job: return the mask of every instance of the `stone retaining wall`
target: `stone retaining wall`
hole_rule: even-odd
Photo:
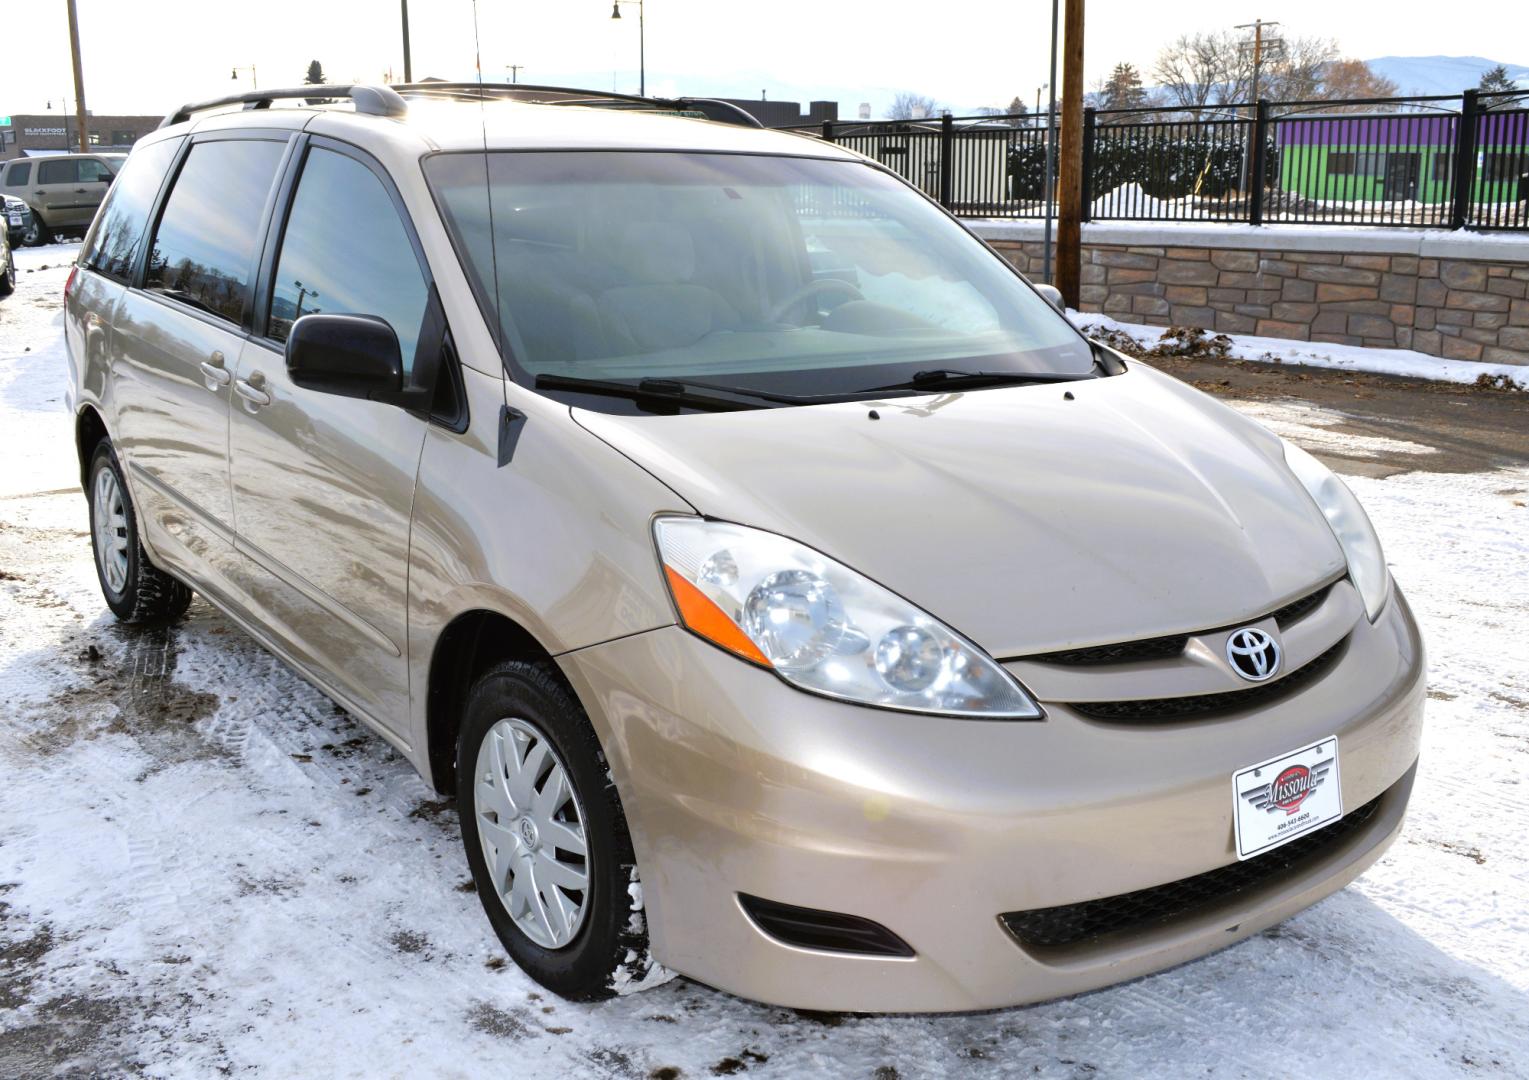
[[[1418,253],[1444,238],[1359,237],[1353,229],[1332,230],[1326,238],[1312,230],[1282,237],[1278,228],[1258,229],[1255,243],[1245,227],[1218,236],[1201,226],[1150,229],[1091,226],[1084,233],[1081,308],[1136,323],[1197,326],[1222,332],[1357,345],[1412,349],[1445,358],[1529,365],[1529,236],[1521,244],[1466,242],[1453,254],[1490,256],[1484,259]],[[1040,281],[1043,247],[1038,228],[1024,222],[975,229],[1028,276]]]

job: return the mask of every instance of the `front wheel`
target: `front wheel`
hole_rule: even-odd
[[[596,1000],[654,981],[662,972],[650,959],[632,848],[623,811],[593,729],[574,695],[551,664],[508,660],[489,669],[470,690],[457,751],[457,799],[463,839],[478,894],[492,926],[516,963],[542,986],[570,1000]]]
[[[51,231],[34,210],[31,223],[22,236],[22,243],[27,246],[40,246],[48,243],[52,240]]]
[[[111,441],[103,439],[95,450],[90,467],[88,494],[92,543],[97,573],[105,600],[117,618],[129,624],[172,620],[185,612],[193,596],[189,588],[153,565],[141,543],[136,515]]]
[[[7,296],[13,293],[16,285],[16,272],[13,252],[7,259],[5,273],[0,276],[0,296]]]

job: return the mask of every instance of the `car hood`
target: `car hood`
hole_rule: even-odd
[[[1252,421],[1166,375],[1134,363],[1125,374],[1063,385],[1035,385],[859,403],[664,417],[627,417],[574,409],[577,421],[659,478],[703,514],[788,535],[854,568],[915,603],[1000,657],[1214,628],[1261,616],[1338,574],[1344,564],[1341,550],[1316,507],[1284,464],[1280,440]]]

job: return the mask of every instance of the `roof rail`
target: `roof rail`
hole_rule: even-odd
[[[407,111],[407,104],[391,87],[365,84],[345,85],[314,84],[302,87],[251,92],[186,104],[166,116],[159,126],[161,128],[189,120],[194,113],[229,105],[242,104],[245,109],[267,109],[275,100],[331,98],[347,96],[351,98],[358,113],[390,117],[403,116]]]
[[[468,100],[492,98],[551,105],[573,105],[612,108],[640,108],[698,112],[708,120],[756,128],[763,126],[755,117],[736,105],[711,98],[658,98],[576,88],[542,85],[439,81],[395,85],[391,88],[405,95],[444,96]]]

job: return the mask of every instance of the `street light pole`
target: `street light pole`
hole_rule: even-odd
[[[231,73],[231,81],[237,81],[240,71],[248,71],[251,77],[252,89],[258,91],[258,83],[256,67],[253,63],[247,67],[233,66]]]
[[[622,18],[619,10],[622,3],[635,4],[639,9],[639,47],[640,79],[639,96],[645,96],[645,19],[644,0],[613,0],[612,20],[618,20]]]
[[[1052,273],[1052,225],[1054,209],[1056,170],[1056,75],[1058,44],[1058,0],[1052,0],[1050,71],[1050,81],[1045,85],[1050,91],[1049,110],[1046,117],[1044,190],[1045,216],[1043,243],[1043,280],[1049,284],[1054,283]],[[1039,112],[1039,94],[1037,108]]]
[[[86,112],[77,16],[75,0],[68,0],[67,6],[76,102],[78,144],[80,153],[87,152]]]

